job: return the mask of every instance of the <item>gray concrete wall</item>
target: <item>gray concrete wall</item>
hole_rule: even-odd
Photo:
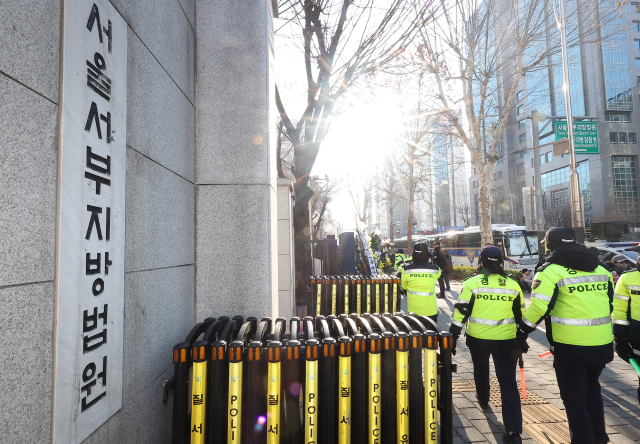
[[[162,405],[162,382],[173,374],[171,352],[174,344],[183,340],[195,322],[195,106],[195,55],[194,2],[186,0],[111,0],[113,4],[128,23],[127,86],[127,138],[125,297],[123,385],[123,408],[84,442],[93,444],[122,442],[161,443],[170,441],[171,421],[171,402]]]
[[[197,273],[196,277],[197,317],[228,315],[277,316],[277,229],[276,218],[277,200],[274,137],[275,122],[272,15],[270,2],[253,2],[196,0],[196,27],[197,31],[196,126],[196,255]]]
[[[171,375],[171,347],[185,337],[195,320],[195,0],[115,0],[111,1],[128,23],[126,232],[123,408],[84,442],[90,443],[115,442],[161,443],[170,441],[171,404],[161,404],[162,382]],[[60,0],[9,1],[0,8],[0,134],[0,323],[2,327],[0,369],[0,439],[3,443],[50,442],[51,417],[55,236],[60,44]]]
[[[0,439],[3,443],[46,442],[50,440],[51,416],[55,237],[59,56],[59,27],[60,7],[59,0],[39,1],[18,0],[6,3],[0,8],[0,94],[0,326],[0,376],[0,394],[2,405],[0,409]]]
[[[292,179],[283,179],[279,178],[277,182],[278,202],[277,210],[278,266],[278,315],[284,317],[290,317],[295,316],[295,300],[294,296],[295,284],[294,261],[295,263],[294,248],[293,223],[293,210],[294,192]]]
[[[161,443],[171,441],[171,402],[162,405],[162,382],[172,375],[172,346],[183,339],[198,319],[213,315],[278,316],[278,199],[275,169],[274,128],[273,36],[271,2],[242,2],[227,0],[110,0],[128,24],[127,81],[127,135],[125,290],[123,407],[84,442],[89,443]],[[0,7],[0,234],[0,351],[0,435],[2,443],[49,442],[51,425],[56,209],[61,0],[11,0]]]

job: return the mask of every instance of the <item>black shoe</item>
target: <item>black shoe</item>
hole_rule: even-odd
[[[488,402],[482,402],[478,399],[478,395],[476,393],[476,398],[478,401],[480,407],[484,410],[485,410],[489,409],[489,405]]]
[[[446,296],[442,294],[440,295],[438,295],[437,298],[440,299],[446,299]]]
[[[451,291],[451,288],[446,288],[447,291]]]
[[[513,434],[505,433],[504,438],[505,443],[512,444],[522,444],[522,440],[520,434]]]

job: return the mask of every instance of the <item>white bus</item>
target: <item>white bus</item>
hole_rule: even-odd
[[[513,261],[504,261],[505,269],[533,269],[538,261],[538,252],[537,235],[535,231],[526,231],[525,227],[509,224],[492,224],[493,234],[493,245],[501,248],[505,256]],[[479,253],[482,248],[481,236],[479,227],[468,227],[463,231],[455,231],[434,235],[424,236],[429,247],[433,248],[434,243],[438,241],[451,257],[452,265],[477,266]]]

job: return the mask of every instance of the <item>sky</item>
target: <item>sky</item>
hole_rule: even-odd
[[[349,92],[345,98],[351,105],[340,114],[332,117],[330,130],[321,147],[311,174],[323,177],[327,174],[330,179],[342,179],[346,182],[356,183],[364,181],[378,166],[382,166],[386,152],[402,129],[402,115],[391,94],[383,88],[375,88],[365,91],[359,89],[360,93]],[[276,82],[289,116],[293,119],[298,119],[305,107],[306,80],[301,49],[296,46],[297,41],[277,36],[275,42],[276,63],[275,61]],[[346,232],[355,228],[356,210],[344,183],[330,206],[332,217]],[[281,26],[282,20],[275,19],[276,30]]]

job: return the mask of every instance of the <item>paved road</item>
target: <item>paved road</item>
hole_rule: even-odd
[[[638,380],[632,367],[617,357],[608,365],[600,378],[604,400],[607,429],[611,442],[617,444],[640,443],[640,408],[637,397]],[[504,431],[501,421],[501,412],[493,404],[488,412],[484,412],[478,407],[474,392],[454,393],[454,444],[483,442],[502,444]],[[552,356],[539,359],[538,354],[549,350],[545,334],[539,327],[529,338],[530,351],[525,356],[525,368],[527,389],[544,398],[551,404],[564,412],[564,407],[560,397],[555,375]],[[447,330],[453,313],[453,306],[458,296],[463,284],[451,282],[452,290],[447,292],[447,299],[438,299],[439,323],[442,328]],[[473,380],[473,368],[468,348],[462,338],[457,347],[457,354],[453,359],[458,365],[458,373],[454,375],[454,380]],[[532,444],[538,442],[550,443],[554,441],[536,441],[525,433],[523,437],[523,442]],[[529,303],[529,294],[525,293],[527,307]],[[406,298],[402,308],[406,311]]]

